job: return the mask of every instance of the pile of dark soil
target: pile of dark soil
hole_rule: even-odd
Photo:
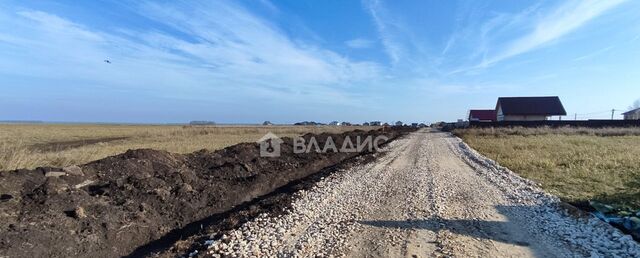
[[[160,258],[187,257],[194,252],[205,252],[209,247],[208,240],[220,241],[225,234],[229,235],[231,231],[240,227],[245,223],[264,213],[274,216],[286,214],[295,200],[295,192],[312,188],[315,184],[334,173],[346,173],[350,167],[374,161],[379,156],[385,153],[369,153],[346,160],[335,165],[323,169],[319,172],[298,180],[293,181],[286,185],[275,190],[268,194],[237,206],[227,212],[215,214],[215,215],[193,223],[182,228],[174,230],[175,234],[168,234],[164,237],[140,247],[126,257],[156,257]]]
[[[293,139],[284,138],[280,158],[260,157],[258,143],[244,143],[216,151],[203,150],[185,155],[147,149],[134,150],[76,167],[64,168],[40,168],[33,170],[19,170],[0,173],[0,256],[21,257],[66,257],[77,256],[108,257],[128,255],[148,244],[176,233],[176,229],[181,229],[217,214],[228,212],[237,206],[258,197],[263,196],[295,180],[307,177],[325,168],[364,153],[320,153],[314,152],[299,154],[293,153]],[[355,142],[356,135],[362,137],[384,135],[392,140],[412,129],[402,128],[368,131],[358,130],[341,134],[304,135],[305,140],[315,136],[320,146],[324,146],[324,142],[330,135],[339,148],[347,135]]]

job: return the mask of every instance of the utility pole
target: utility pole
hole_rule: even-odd
[[[614,115],[615,109],[612,109],[611,118],[612,121],[614,119]]]
[[[577,113],[574,113],[574,120],[577,120]]]

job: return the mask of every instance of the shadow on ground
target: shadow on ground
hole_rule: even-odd
[[[399,229],[406,229],[427,230],[435,232],[446,230],[454,234],[466,236],[478,239],[482,239],[489,240],[526,248],[536,257],[547,257],[557,255],[555,247],[546,245],[544,239],[537,239],[522,226],[528,223],[535,223],[526,219],[522,216],[514,216],[517,214],[537,214],[541,208],[540,206],[495,206],[496,211],[506,218],[503,220],[485,220],[463,219],[447,219],[438,217],[410,220],[369,220],[357,221],[362,224],[380,228]]]
[[[387,220],[365,221],[361,221],[359,223],[376,227],[402,229],[411,229],[428,230],[436,232],[443,230],[447,230],[455,234],[464,235],[476,238],[486,239],[496,241],[522,246],[529,246],[529,243],[523,240],[519,241],[514,239],[510,239],[508,232],[499,232],[500,228],[506,227],[509,222],[493,221],[467,220],[445,219],[433,218],[431,219],[396,221]],[[499,231],[497,232],[490,232],[492,231]]]
[[[633,178],[624,184],[624,187],[620,187],[620,189],[614,193],[606,194],[601,194],[597,196],[593,197],[593,200],[603,203],[608,204],[613,204],[628,208],[635,210],[640,210],[640,176]]]

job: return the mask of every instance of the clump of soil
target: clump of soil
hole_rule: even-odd
[[[0,173],[0,256],[21,257],[64,257],[77,256],[110,257],[130,254],[139,247],[159,239],[190,224],[232,209],[238,205],[269,193],[291,182],[308,176],[337,163],[362,154],[338,152],[321,153],[313,152],[301,154],[294,153],[293,139],[284,137],[280,157],[261,157],[259,144],[253,143],[243,143],[216,151],[203,150],[186,155],[148,149],[130,150],[122,154],[95,161],[78,167],[62,168],[38,168],[34,170],[19,170]],[[339,148],[347,136],[351,138],[384,135],[392,139],[411,129],[398,128],[392,129],[365,131],[358,130],[341,134],[325,134],[315,135],[321,148],[330,135]],[[308,134],[302,137],[308,140],[314,135]]]

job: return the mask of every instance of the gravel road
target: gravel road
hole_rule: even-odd
[[[533,183],[522,178],[478,154],[457,138],[445,133],[424,129],[390,143],[374,162],[335,173],[319,182],[310,190],[298,192],[291,211],[276,217],[264,214],[234,231],[228,232],[222,239],[210,242],[209,250],[200,254],[205,256],[308,257],[344,256],[351,257],[432,257],[436,256],[483,257],[640,257],[640,247],[628,236],[622,234],[608,225],[588,216],[573,214],[559,204],[558,199],[543,192]]]

